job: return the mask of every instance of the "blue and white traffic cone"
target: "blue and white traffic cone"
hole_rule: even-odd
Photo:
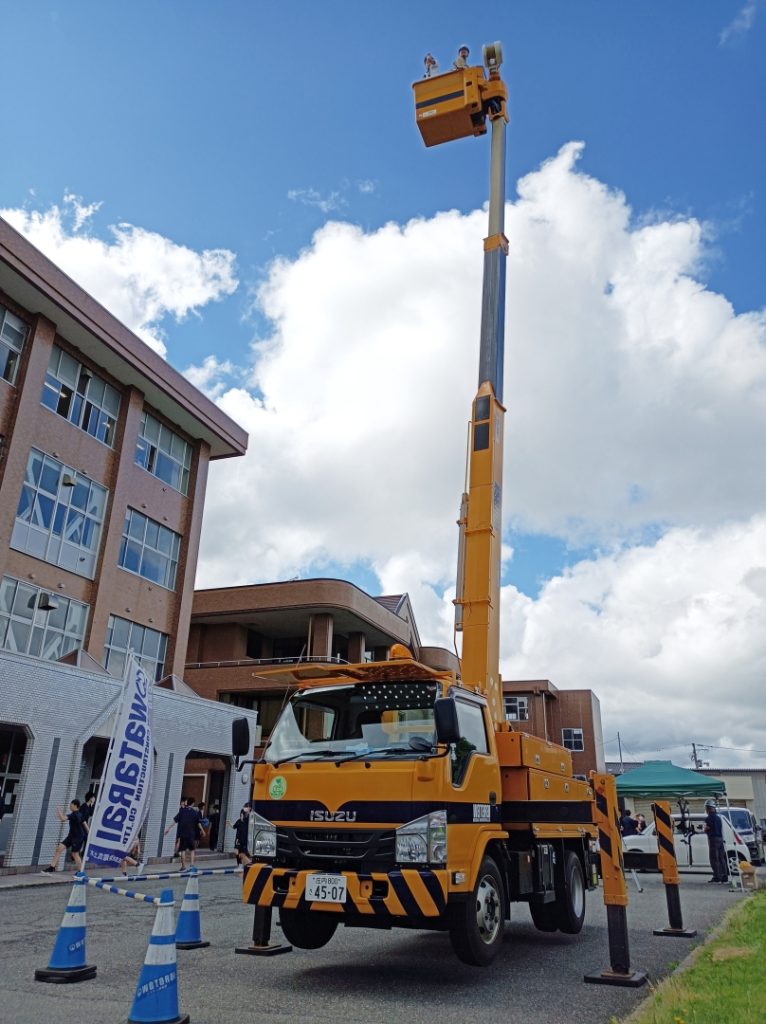
[[[181,949],[205,948],[211,944],[207,941],[203,941],[201,935],[201,919],[199,895],[199,879],[195,869],[192,869],[192,873],[188,880],[177,922],[176,933],[176,948]]]
[[[49,964],[46,969],[36,969],[34,977],[38,981],[54,983],[67,983],[83,981],[95,977],[97,969],[95,965],[86,965],[86,901],[87,881],[84,875],[78,874],[75,879]]]
[[[189,1024],[189,1015],[179,1015],[174,919],[173,914],[174,900],[172,890],[167,889],[162,892],[144,963],[140,975],[127,1024]]]

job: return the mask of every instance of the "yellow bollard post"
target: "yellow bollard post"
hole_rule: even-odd
[[[622,846],[618,815],[616,785],[614,776],[591,772],[590,777],[595,797],[595,822],[598,828],[602,879],[607,916],[610,967],[601,972],[584,976],[584,982],[631,987],[638,987],[646,982],[646,973],[638,971],[631,971],[626,910],[628,899],[623,867]]]
[[[679,876],[674,843],[674,824],[668,801],[658,801],[652,805],[658,846],[658,866],[661,872],[665,887],[669,925],[666,929],[654,929],[653,934],[659,936],[669,936],[694,938],[698,931],[684,928],[679,893]]]

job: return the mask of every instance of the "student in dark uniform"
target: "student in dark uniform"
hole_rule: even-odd
[[[84,801],[80,804],[80,814],[84,830],[86,835],[86,840],[90,828],[89,823],[92,816],[96,800],[96,795],[93,790],[89,790],[85,795]]]
[[[218,840],[220,820],[220,808],[218,803],[214,803],[209,818],[210,827],[209,828],[209,850],[216,850],[218,846]]]
[[[57,847],[50,865],[43,869],[43,873],[51,873],[55,872],[60,858],[63,852],[69,848],[78,871],[82,871],[82,863],[80,855],[85,839],[85,833],[80,812],[80,803],[79,799],[73,799],[69,806],[69,813],[65,815],[60,807],[55,808],[60,821],[69,823],[69,830],[67,836]]]
[[[248,834],[250,810],[250,805],[246,805],[241,811],[238,819],[235,823],[227,822],[228,825],[234,828],[235,834],[235,844],[236,858],[239,863],[246,866],[252,863],[248,848]]]
[[[171,823],[165,831],[166,835],[172,828],[175,823],[178,827],[178,848],[180,855],[182,871],[186,869],[186,852],[189,852],[190,866],[194,867],[196,846],[201,832],[201,821],[199,813],[195,805],[193,797],[188,797]]]

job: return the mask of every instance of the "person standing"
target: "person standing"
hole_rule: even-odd
[[[227,820],[227,825],[233,827],[235,834],[235,844],[236,858],[239,864],[247,866],[252,863],[248,846],[248,838],[250,811],[250,805],[246,804],[241,811],[238,819],[234,824]]]
[[[96,800],[96,795],[93,790],[89,790],[85,795],[84,801],[80,804],[80,813],[86,840],[89,832],[89,821],[92,816]]]
[[[424,77],[429,78],[433,75],[437,75],[439,66],[437,60],[429,51],[424,58],[424,66],[425,70]]]
[[[216,850],[218,845],[218,839],[220,820],[220,808],[217,802],[213,806],[209,816],[209,850]]]
[[[71,853],[78,871],[82,871],[82,863],[80,855],[85,839],[85,832],[80,811],[80,803],[79,799],[73,799],[69,806],[69,813],[65,815],[60,806],[55,809],[61,823],[68,822],[69,826],[68,834],[62,842],[58,844],[51,863],[43,869],[43,873],[52,873],[56,871],[59,860],[63,852],[68,849]]]
[[[180,857],[182,870],[186,870],[186,853],[189,853],[190,866],[193,867],[195,862],[195,850],[201,829],[200,816],[192,797],[187,797],[171,823],[165,831],[166,836],[172,829],[174,824],[178,826],[177,832],[178,836],[178,850]]]
[[[721,817],[717,814],[717,807],[714,800],[709,800],[704,804],[707,812],[704,826],[708,841],[710,865],[714,875],[708,882],[713,883],[729,883],[729,870],[728,859],[723,834],[723,825]]]
[[[624,808],[620,822],[620,828],[623,838],[637,834],[637,824],[630,811],[628,808]]]

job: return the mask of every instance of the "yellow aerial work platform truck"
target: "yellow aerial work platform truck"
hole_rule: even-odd
[[[562,747],[513,729],[505,720],[499,664],[499,617],[503,421],[502,402],[506,240],[504,233],[506,88],[498,72],[502,59],[499,43],[484,47],[484,67],[470,67],[414,83],[416,120],[426,146],[491,130],[489,231],[485,240],[479,379],[471,414],[468,485],[461,504],[456,626],[462,633],[461,672],[438,671],[416,661],[406,648],[395,646],[385,662],[344,665],[311,663],[259,674],[293,689],[261,759],[253,764],[253,801],[248,844],[253,863],[243,874],[244,900],[264,912],[249,951],[267,950],[271,911],[277,907],[286,941],[303,949],[319,948],[329,942],[338,927],[448,930],[456,955],[467,964],[488,965],[498,953],[512,903],[527,903],[537,929],[577,934],[584,922],[586,891],[597,884],[596,847],[599,831],[592,785],[573,777],[571,755]],[[245,731],[235,734],[234,754],[245,755],[250,745]],[[605,837],[616,817],[611,808],[601,834]]]

